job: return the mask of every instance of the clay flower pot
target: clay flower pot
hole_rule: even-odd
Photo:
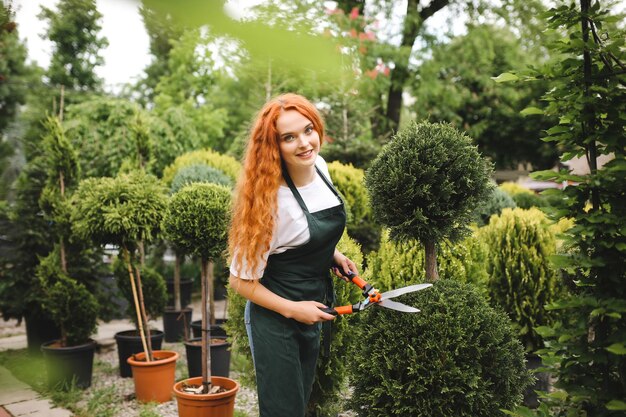
[[[176,397],[178,405],[178,413],[179,417],[203,417],[207,416],[216,417],[233,417],[236,394],[239,388],[239,383],[234,380],[228,378],[213,376],[211,380],[213,386],[217,385],[223,387],[227,391],[214,394],[196,394],[183,391],[183,384],[200,386],[202,383],[202,377],[190,378],[179,382],[174,385],[174,393]]]
[[[156,350],[152,352],[154,360],[146,363],[144,351],[128,358],[128,362],[131,367],[135,386],[135,392],[137,400],[141,402],[154,402],[163,403],[171,400],[172,392],[172,386],[175,380],[175,374],[176,362],[179,356],[176,351]]]

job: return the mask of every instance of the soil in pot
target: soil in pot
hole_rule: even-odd
[[[210,351],[211,359],[211,374],[217,376],[229,378],[231,353],[230,348],[231,344],[224,338],[211,335],[211,347]],[[202,370],[201,338],[195,338],[185,342],[185,346],[187,358],[187,363],[189,378],[194,377],[201,376]]]
[[[163,326],[165,335],[164,340],[170,343],[182,341],[190,337],[190,327],[192,316],[192,308],[189,307],[182,310],[174,310],[173,307],[166,307],[163,314]]]
[[[226,338],[227,334],[225,329],[223,325],[226,321],[226,319],[216,319],[216,325],[210,325],[210,335],[215,336]],[[191,322],[192,333],[194,338],[198,338],[202,337],[202,320],[195,320]]]
[[[163,403],[171,400],[172,390],[175,380],[176,359],[180,356],[176,351],[156,350],[152,352],[154,360],[147,362],[145,359],[145,353],[141,352],[128,358],[128,362],[131,367],[135,386],[135,391],[136,399],[141,402],[154,402]]]
[[[143,346],[138,331],[134,330],[129,330],[116,333],[114,336],[117,344],[118,356],[120,373],[120,377],[127,378],[132,376],[131,368],[127,361],[128,358],[135,354],[143,351]],[[151,342],[153,350],[159,350],[161,349],[164,336],[164,332],[152,329],[150,332],[151,334]]]
[[[43,354],[46,366],[48,378],[48,387],[55,389],[68,390],[74,385],[79,388],[87,388],[91,386],[93,367],[94,354],[96,346],[96,342],[92,340],[82,345],[67,347],[62,347],[58,340],[49,341],[41,345],[41,350]]]
[[[212,386],[221,386],[222,392],[211,394],[197,394],[185,392],[183,386],[193,386],[200,387],[202,383],[202,377],[190,378],[179,382],[174,385],[174,393],[177,398],[179,417],[203,417],[207,416],[218,417],[233,417],[236,393],[239,389],[239,384],[232,379],[215,376],[211,377]]]

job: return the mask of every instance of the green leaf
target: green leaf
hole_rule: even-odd
[[[532,115],[537,115],[539,114],[543,115],[544,113],[545,112],[541,109],[536,107],[532,107],[533,106],[525,108],[519,113],[525,116]]]
[[[606,408],[609,410],[616,411],[622,411],[626,410],[626,402],[625,402],[618,400],[612,400],[606,404]]]
[[[520,79],[517,75],[510,73],[503,73],[495,77],[491,77],[495,82],[499,83],[516,81]]]
[[[570,130],[571,129],[567,126],[557,125],[558,126],[554,126],[547,130],[547,132],[549,135],[553,135],[561,133],[569,132]]]
[[[619,355],[626,355],[626,346],[622,343],[615,343],[606,348],[606,350],[612,353]]]

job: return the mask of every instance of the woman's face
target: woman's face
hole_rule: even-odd
[[[288,110],[281,113],[276,122],[276,126],[279,136],[279,147],[281,156],[288,168],[297,169],[314,166],[318,154],[320,149],[320,140],[318,132],[315,130],[311,121],[296,110]]]

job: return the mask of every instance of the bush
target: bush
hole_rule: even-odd
[[[367,260],[368,268],[364,275],[365,279],[373,284],[382,291],[409,285],[426,280],[424,268],[425,258],[424,247],[417,241],[412,239],[401,242],[394,242],[390,240],[388,231],[383,231],[379,250],[368,255]],[[469,282],[482,288],[486,286],[487,274],[485,263],[488,248],[473,234],[458,243],[442,242],[439,248],[439,255],[440,279],[452,279],[462,282]]]
[[[204,164],[194,164],[181,168],[176,174],[171,184],[170,191],[172,194],[178,191],[186,185],[193,183],[211,183],[225,186],[232,187],[233,183],[232,179],[222,172],[221,171]]]
[[[351,351],[351,381],[354,387],[352,406],[363,416],[460,417],[491,417],[504,416],[500,409],[510,409],[521,402],[524,389],[530,384],[532,378],[525,368],[523,350],[506,317],[492,309],[480,295],[469,285],[450,280],[438,280],[431,288],[403,296],[400,301],[421,309],[420,314],[406,314],[374,307],[367,312],[362,323],[368,323],[355,329],[360,348]]]
[[[488,223],[492,215],[499,215],[504,208],[514,208],[517,206],[512,197],[500,188],[494,188],[486,200],[485,200],[478,205],[474,211],[474,219],[479,226],[483,226]]]
[[[349,235],[361,245],[366,253],[377,248],[380,239],[381,227],[374,222],[373,215],[364,181],[364,171],[349,164],[345,165],[336,161],[328,164],[329,173],[337,189],[345,199],[346,203],[350,210],[350,216],[347,223],[347,228]]]
[[[149,320],[158,318],[162,314],[167,302],[167,293],[166,284],[163,276],[154,269],[146,266],[140,267],[142,288],[146,312]],[[116,278],[118,288],[125,299],[128,300],[127,314],[137,326],[137,320],[128,270],[126,265],[121,258],[117,258],[113,263],[113,271]],[[133,274],[135,274],[135,268],[133,265]]]
[[[542,212],[535,208],[528,210],[517,208],[503,210],[501,216],[493,216],[489,224],[480,230],[481,239],[488,245],[489,253],[486,263],[489,276],[488,283],[489,296],[493,305],[502,308],[516,325],[523,344],[529,352],[534,352],[543,346],[542,338],[535,330],[537,326],[551,325],[552,318],[545,305],[554,301],[560,292],[557,274],[551,265],[549,259],[556,251],[556,241],[550,223]]]
[[[517,207],[528,209],[532,207],[543,207],[547,205],[547,201],[533,191],[516,183],[510,182],[506,182],[499,185],[498,188],[507,193],[514,201]]]
[[[239,175],[241,169],[241,165],[237,160],[230,156],[224,155],[209,149],[205,149],[186,153],[176,158],[172,164],[164,169],[163,174],[163,181],[169,186],[180,169],[187,166],[201,164],[207,165],[225,173],[235,183]]]

